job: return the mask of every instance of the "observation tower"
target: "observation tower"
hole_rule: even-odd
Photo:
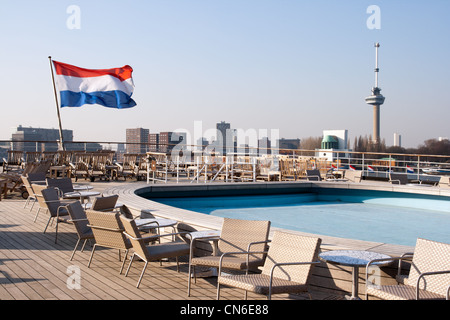
[[[381,45],[379,43],[375,43],[375,70],[374,68],[375,74],[375,85],[372,89],[372,95],[365,98],[366,103],[373,106],[373,142],[377,145],[380,141],[380,106],[384,103],[385,97],[380,93],[381,89],[378,86],[378,74],[379,70],[378,65],[378,49]]]

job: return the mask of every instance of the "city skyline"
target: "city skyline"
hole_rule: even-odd
[[[424,1],[322,1],[314,2],[292,1],[188,1],[151,1],[127,3],[112,1],[36,1],[2,2],[3,13],[0,25],[4,31],[0,36],[4,49],[0,53],[4,66],[4,75],[0,81],[4,93],[0,139],[10,139],[11,129],[21,125],[25,127],[59,128],[48,57],[81,67],[94,69],[120,67],[127,64],[133,67],[134,92],[133,97],[137,104],[133,109],[117,110],[94,105],[60,109],[63,129],[73,130],[75,141],[125,141],[126,128],[148,128],[151,132],[174,131],[184,129],[193,132],[195,121],[202,121],[205,130],[214,129],[217,122],[226,121],[236,128],[278,130],[280,138],[302,138],[322,136],[323,130],[348,130],[350,143],[355,137],[372,135],[372,109],[364,102],[374,84],[374,43],[379,42],[379,84],[386,99],[380,111],[380,135],[387,145],[394,145],[394,133],[401,134],[403,147],[416,147],[428,139],[450,136],[447,124],[450,114],[445,90],[450,74],[450,44],[446,40],[450,31],[449,2],[438,0],[428,3]],[[374,5],[380,12],[369,11]]]

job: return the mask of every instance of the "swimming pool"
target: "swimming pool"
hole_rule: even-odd
[[[420,195],[407,193],[366,190],[360,190],[312,188],[301,192],[282,193],[246,194],[242,192],[223,193],[219,195],[214,193],[197,192],[184,196],[183,192],[175,193],[166,193],[161,197],[148,194],[146,198],[168,205],[210,215],[251,220],[270,220],[274,227],[322,235],[361,240],[403,245],[414,246],[418,237],[450,243],[450,202],[447,197]]]

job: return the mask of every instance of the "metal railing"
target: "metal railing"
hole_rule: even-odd
[[[322,150],[248,148],[242,153],[233,153],[221,154],[222,148],[202,148],[196,145],[166,144],[167,153],[150,152],[152,146],[147,143],[134,143],[103,141],[77,141],[65,143],[66,151],[58,151],[58,141],[22,141],[2,140],[0,144],[0,159],[3,171],[7,171],[14,167],[23,169],[26,165],[46,160],[50,161],[52,166],[68,166],[75,172],[85,170],[84,176],[89,176],[89,172],[105,170],[109,165],[110,177],[134,177],[138,179],[145,179],[149,182],[167,182],[171,176],[176,178],[177,183],[182,176],[193,182],[222,180],[226,182],[237,181],[280,180],[296,180],[306,178],[306,170],[318,169],[324,177],[328,175],[338,176],[347,169],[361,171],[363,179],[388,179],[391,172],[405,174],[411,180],[433,183],[439,180],[439,176],[450,174],[450,156],[418,154],[394,153],[360,152],[341,150]],[[84,163],[85,168],[80,170],[80,163]],[[118,168],[113,170],[113,165]]]

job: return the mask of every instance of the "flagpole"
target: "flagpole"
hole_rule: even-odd
[[[53,67],[52,63],[51,56],[48,56],[49,59],[51,71],[52,81],[53,83],[54,93],[56,105],[57,113],[59,124],[60,144],[61,145],[57,148],[62,148],[63,151],[65,151],[65,147],[63,138],[63,134],[61,120],[57,95],[56,87],[54,78]]]

